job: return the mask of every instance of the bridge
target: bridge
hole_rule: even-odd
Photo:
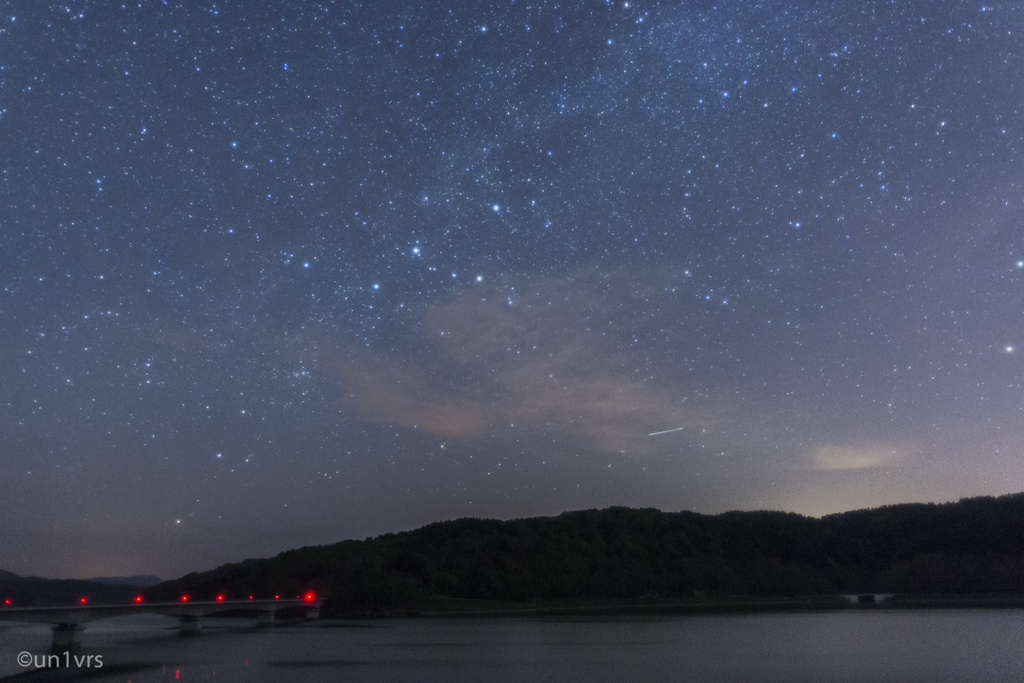
[[[319,613],[323,600],[316,598],[312,592],[292,599],[267,599],[225,600],[222,595],[211,601],[190,601],[186,595],[176,602],[146,603],[139,598],[133,603],[117,605],[91,605],[86,603],[70,606],[26,607],[0,607],[0,621],[6,621],[53,624],[53,644],[54,649],[70,647],[78,643],[78,636],[88,622],[115,617],[138,614],[158,614],[176,617],[180,623],[180,633],[185,634],[196,633],[201,629],[202,618],[226,612],[245,613],[256,616],[260,625],[268,626],[273,625],[276,613],[282,609],[301,608],[309,619],[319,618]]]

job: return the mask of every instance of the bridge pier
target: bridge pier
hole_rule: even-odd
[[[178,617],[180,622],[180,635],[188,635],[197,634],[201,628],[201,617],[190,615],[182,615]]]
[[[53,625],[52,634],[52,649],[57,650],[63,650],[80,645],[78,634],[85,628],[82,624],[66,623],[59,623]]]
[[[269,611],[259,612],[257,625],[261,627],[270,627],[274,626],[275,620],[275,611]]]

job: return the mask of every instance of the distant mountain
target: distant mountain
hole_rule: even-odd
[[[149,599],[174,599],[186,592],[200,599],[221,593],[233,596],[295,594],[310,588],[328,596],[325,613],[352,614],[408,610],[438,597],[509,601],[623,599],[678,599],[702,595],[784,596],[869,592],[924,594],[1024,594],[1024,497],[1023,493],[998,497],[971,498],[948,504],[907,504],[836,514],[819,519],[781,512],[731,512],[718,515],[622,508],[568,512],[555,517],[506,521],[467,519],[436,523],[412,531],[289,551],[268,559],[253,559],[159,584],[144,591]]]
[[[124,577],[97,577],[86,579],[86,581],[110,585],[133,586],[139,588],[149,587],[160,583],[161,579],[154,575],[135,575]]]
[[[0,606],[9,600],[14,607],[75,604],[84,598],[91,603],[129,603],[140,589],[136,586],[118,585],[80,580],[58,579],[48,579],[37,577],[23,577],[5,571],[0,577]]]

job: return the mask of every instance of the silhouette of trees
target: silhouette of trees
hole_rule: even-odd
[[[731,512],[714,516],[621,508],[568,512],[556,517],[506,521],[466,519],[431,524],[414,531],[289,551],[267,560],[248,560],[161,584],[146,591],[153,598],[172,598],[182,592],[198,595],[219,593],[268,595],[314,589],[330,595],[327,612],[354,614],[390,613],[414,608],[426,599],[442,597],[502,601],[679,599],[701,594],[765,596],[822,595],[859,592],[890,592],[924,594],[1024,593],[1024,493],[1006,496],[966,499],[956,503],[899,505],[832,515],[819,519],[778,512]]]

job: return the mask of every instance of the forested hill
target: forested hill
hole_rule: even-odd
[[[569,512],[556,516],[505,521],[466,519],[436,523],[412,531],[289,551],[269,559],[254,559],[165,582],[145,591],[150,599],[175,599],[185,592],[199,599],[219,593],[235,596],[289,594],[312,588],[329,597],[328,612],[347,613],[402,609],[436,596],[509,601],[684,598],[699,594],[777,596],[872,592],[936,594],[1024,593],[1024,497],[1024,493],[997,497],[971,498],[948,504],[907,504],[837,514],[818,519],[782,512],[731,512],[717,515],[622,508]]]
[[[63,579],[49,579],[37,577],[23,577],[0,569],[0,608],[8,606],[21,607],[52,605],[64,605],[78,603],[84,596],[89,602],[106,603],[129,603],[137,593],[137,588],[128,585],[87,580]]]

